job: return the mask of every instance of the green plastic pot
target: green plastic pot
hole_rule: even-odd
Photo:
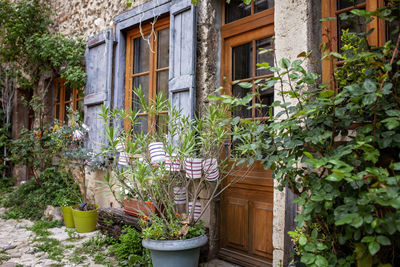
[[[75,226],[72,213],[72,206],[63,206],[65,207],[61,207],[63,215],[65,227],[70,228],[74,228]]]
[[[96,229],[98,212],[99,206],[95,203],[96,208],[95,210],[85,211],[81,211],[76,209],[74,209],[78,207],[78,205],[73,208],[72,210],[73,218],[75,226],[77,232],[81,233],[85,233],[95,231]]]

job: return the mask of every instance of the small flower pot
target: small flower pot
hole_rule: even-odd
[[[151,161],[153,163],[157,163],[164,162],[166,159],[166,154],[164,150],[164,146],[162,142],[152,142],[154,143],[150,143],[148,147],[149,149]]]
[[[82,211],[75,208],[78,208],[78,205],[73,207],[72,212],[74,222],[76,230],[80,233],[84,233],[91,232],[96,230],[97,223],[97,219],[99,206],[95,203],[96,209],[87,211]]]
[[[128,166],[129,164],[129,154],[125,152],[120,152],[118,163],[120,165],[124,166]]]
[[[185,160],[185,165],[186,177],[190,178],[195,179],[201,178],[202,174],[202,159],[198,158],[189,158]]]
[[[184,240],[156,240],[146,239],[142,240],[142,246],[150,250],[152,259],[152,263],[154,267],[197,267],[199,259],[200,252],[200,248],[207,243],[207,236],[203,235],[201,236]]]
[[[65,207],[61,207],[61,208],[63,215],[63,216],[65,227],[69,228],[73,228],[75,227],[72,212],[72,206],[63,206]]]
[[[203,170],[205,177],[206,180],[211,181],[216,181],[219,177],[218,163],[217,159],[213,158],[209,159],[206,159],[203,163]]]
[[[200,202],[195,202],[194,213],[194,219],[196,220],[200,217],[202,210],[202,206]],[[189,202],[188,205],[188,213],[190,217],[191,215],[193,202]]]
[[[115,147],[116,151],[122,153],[120,152],[125,152],[125,147],[124,140],[121,138],[116,139],[118,140],[118,144]]]
[[[174,200],[175,204],[185,204],[186,202],[186,188],[184,187],[174,187]]]
[[[153,202],[148,202],[151,204],[149,205],[146,204],[136,199],[133,198],[129,199],[125,199],[124,202],[124,211],[125,213],[135,217],[148,216],[152,213],[157,213],[157,210]]]
[[[181,167],[181,165],[177,158],[176,154],[174,153],[170,155],[167,154],[166,157],[165,166],[166,170],[171,171],[180,171]]]

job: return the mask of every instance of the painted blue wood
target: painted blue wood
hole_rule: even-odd
[[[85,106],[85,115],[84,122],[89,128],[89,136],[87,145],[95,151],[98,152],[101,146],[106,143],[104,121],[99,117],[99,113],[103,104],[111,108],[112,76],[113,50],[114,40],[115,40],[112,29],[109,29],[97,35],[90,37],[87,42],[85,55],[86,61],[86,67],[87,79],[84,102]]]
[[[194,116],[196,96],[195,87],[195,83],[196,43],[196,7],[192,5],[190,0],[184,0],[182,1],[177,1],[172,4],[170,11],[170,52],[169,87],[169,96],[173,106],[181,110],[184,114],[193,118]]]
[[[167,3],[168,8],[167,11],[168,13],[169,9],[169,5],[171,1],[172,0],[153,0],[134,8],[128,11],[118,15],[114,17],[114,23],[116,24],[120,23],[124,21],[128,21],[137,16],[142,17],[142,21],[144,21],[155,16],[160,15],[165,12],[160,10],[160,7],[162,10]],[[163,13],[158,13],[155,11],[160,11]],[[151,16],[147,16],[145,15],[150,14]],[[133,25],[137,23],[132,24]]]
[[[124,109],[125,91],[125,81],[126,47],[126,32],[133,28],[138,26],[141,21],[145,21],[153,18],[155,16],[153,15],[160,16],[170,13],[171,0],[153,0],[143,5],[136,7],[129,11],[119,15],[114,18],[114,22],[116,27],[116,40],[117,44],[115,48],[115,59],[114,80],[113,103],[113,107],[117,109]],[[116,126],[123,127],[123,121],[120,120],[114,123]]]

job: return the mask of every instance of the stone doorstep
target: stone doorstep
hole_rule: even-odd
[[[198,266],[202,267],[240,267],[242,266],[238,265],[228,262],[218,259],[214,259],[208,262],[204,263],[203,263]]]

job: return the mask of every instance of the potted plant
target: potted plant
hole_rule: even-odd
[[[74,228],[75,226],[72,214],[72,210],[73,206],[74,206],[81,202],[81,196],[78,185],[71,179],[70,180],[71,175],[66,175],[68,176],[64,179],[67,186],[67,188],[63,191],[58,194],[56,202],[61,209],[63,214],[64,223],[67,228]]]
[[[72,207],[72,216],[76,230],[81,233],[94,231],[96,228],[99,205],[87,203],[87,194],[86,169],[92,160],[93,154],[91,150],[85,146],[84,139],[89,129],[80,121],[79,114],[75,112],[71,112],[68,116],[68,122],[69,123],[59,128],[62,134],[61,142],[65,144],[63,148],[61,160],[66,168],[70,170],[75,181],[79,186],[82,197],[80,202]],[[65,208],[66,212],[71,209]]]
[[[140,102],[142,109],[128,112],[119,110],[110,111],[107,107],[103,107],[100,115],[104,119],[109,146],[103,148],[102,153],[112,160],[105,180],[114,196],[122,202],[125,196],[134,197],[137,205],[135,212],[141,216],[143,247],[150,249],[154,266],[182,266],[189,267],[198,265],[200,247],[207,243],[207,239],[201,218],[213,199],[221,193],[231,182],[223,188],[221,183],[228,175],[232,167],[223,156],[225,149],[223,144],[229,136],[229,114],[222,103],[208,106],[201,118],[192,120],[175,109],[170,107],[168,103],[161,95],[157,95],[156,99],[147,103],[143,91],[139,88],[135,93]],[[138,113],[147,113],[151,117],[157,117],[162,113],[168,110],[167,130],[163,132],[164,127],[154,124],[151,133],[136,132],[132,130],[138,121]],[[110,120],[130,121],[132,128],[117,129],[111,126]],[[206,190],[208,194],[200,200],[200,193]],[[120,161],[121,153],[124,159]]]

